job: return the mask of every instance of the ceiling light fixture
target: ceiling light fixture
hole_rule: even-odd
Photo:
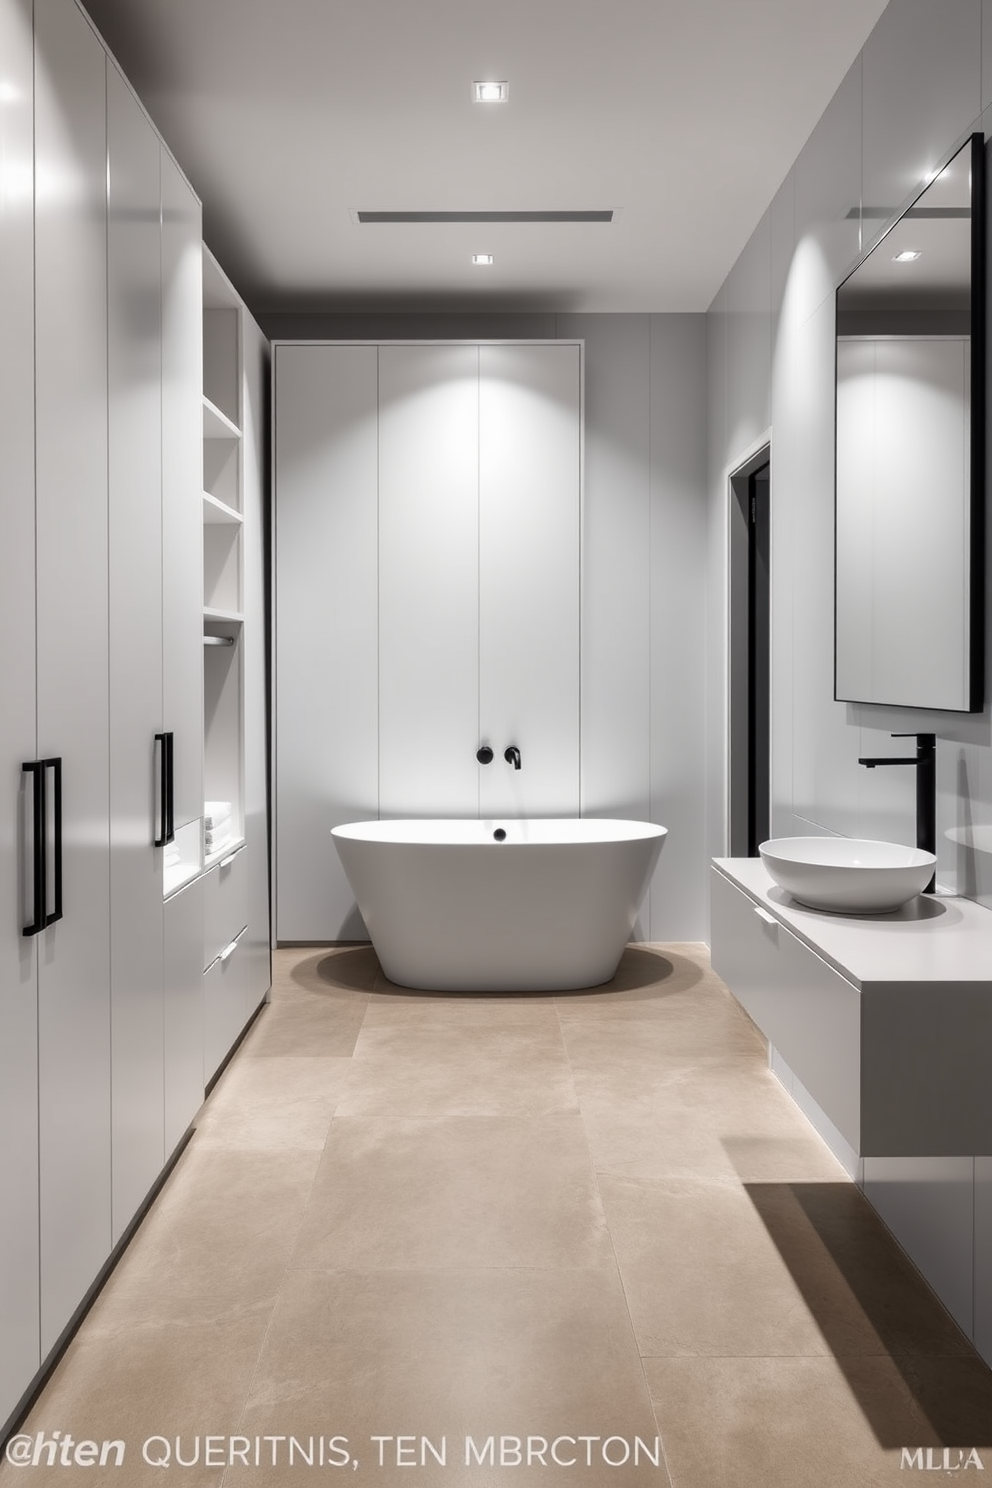
[[[485,253],[477,253],[472,255],[472,263],[475,265],[492,265],[494,261],[493,255]]]
[[[911,262],[917,260],[921,255],[920,251],[906,249],[894,256],[893,261],[899,263]]]
[[[476,80],[472,85],[474,101],[480,103],[499,103],[508,101],[508,84],[507,80],[499,81],[482,81]]]

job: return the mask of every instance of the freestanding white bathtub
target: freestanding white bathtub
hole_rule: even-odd
[[[443,991],[555,991],[599,985],[613,976],[667,834],[666,827],[637,821],[582,819],[535,819],[522,821],[412,820],[357,822],[333,828],[332,836],[385,975],[402,986]]]

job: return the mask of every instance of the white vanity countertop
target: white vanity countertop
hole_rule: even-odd
[[[913,984],[984,984],[992,990],[992,912],[968,899],[944,895],[921,895],[896,912],[862,917],[828,913],[803,907],[773,882],[760,858],[712,859],[714,868],[736,884],[859,988]]]

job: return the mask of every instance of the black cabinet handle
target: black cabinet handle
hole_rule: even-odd
[[[158,775],[159,795],[158,811],[159,815],[159,830],[153,839],[153,846],[162,848],[167,844],[168,798],[167,752],[167,736],[163,731],[154,735],[155,746],[160,746],[158,765],[159,769]]]
[[[174,783],[174,734],[170,732],[155,733],[155,742],[161,745],[159,782],[159,800],[160,832],[153,840],[155,847],[163,847],[174,841],[174,804],[175,800]]]
[[[62,801],[62,758],[53,758],[43,762],[46,769],[51,768],[53,772],[54,858],[53,869],[53,887],[54,909],[45,915],[45,926],[50,925],[63,917],[63,824]]]
[[[174,757],[174,733],[170,731],[166,734],[168,767],[168,783],[167,842],[172,843],[175,838],[175,780]]]
[[[22,934],[27,937],[38,934],[44,927],[45,903],[47,878],[46,859],[47,837],[45,805],[45,783],[43,761],[35,761],[22,764],[22,772],[32,777],[32,843],[31,886],[33,918],[23,929]]]
[[[31,882],[33,898],[33,918],[21,933],[31,937],[63,917],[63,837],[62,804],[62,761],[60,756],[22,764],[22,771],[33,776],[32,827],[33,836]],[[53,790],[53,909],[48,911],[48,784],[47,773],[51,769]]]

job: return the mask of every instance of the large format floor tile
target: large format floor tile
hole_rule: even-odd
[[[457,1267],[475,1266],[584,1267],[612,1264],[613,1254],[581,1121],[577,1114],[526,1119],[515,1116],[395,1117],[387,1118],[338,1117],[332,1125],[292,1264],[307,1269]]]
[[[546,1482],[550,1470],[558,1482],[652,1483],[668,1488],[664,1468],[552,1467],[536,1463],[492,1473],[465,1464],[465,1437],[481,1446],[489,1438],[608,1436],[654,1445],[656,1427],[619,1280],[613,1267],[604,1271],[512,1269],[290,1272],[274,1313],[241,1428],[246,1435],[270,1432],[345,1435],[360,1466],[348,1481],[380,1485],[409,1482],[414,1475],[395,1460],[395,1438],[446,1440],[449,1457],[443,1472],[423,1473],[421,1481],[442,1486],[510,1481],[523,1484]],[[381,1468],[372,1436],[393,1438]],[[251,1483],[251,1473],[232,1472],[226,1484]]]
[[[201,1111],[193,1137],[26,1421],[24,1431],[126,1442],[126,1467],[32,1467],[32,1484],[138,1484],[178,1480],[192,1488],[272,1488],[332,1478],[375,1488],[418,1482],[430,1488],[489,1488],[552,1482],[687,1488],[867,1488],[910,1481],[912,1471],[960,1470],[972,1448],[992,1466],[992,1375],[774,1077],[758,1032],[710,969],[704,946],[631,946],[611,984],[589,991],[537,997],[416,993],[387,982],[367,945],[278,950],[272,996]],[[192,1465],[153,1466],[141,1460],[142,1442],[158,1436]],[[0,1485],[29,1481],[0,1462]]]
[[[424,1028],[402,1024],[364,1029],[356,1047],[348,1087],[337,1107],[341,1115],[401,1114],[410,1115],[544,1115],[577,1111],[572,1074],[559,1029],[516,1024],[469,1027],[447,1024]]]

